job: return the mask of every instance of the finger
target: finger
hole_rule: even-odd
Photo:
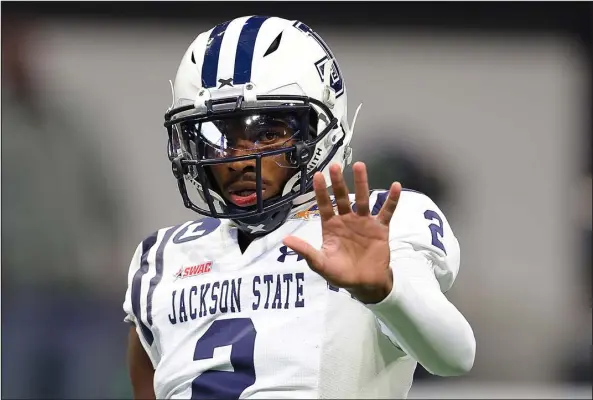
[[[370,214],[369,205],[369,189],[367,172],[365,163],[360,162],[356,162],[353,166],[354,179],[355,185],[355,191],[356,211],[358,215],[363,216],[367,216]]]
[[[350,213],[351,209],[349,195],[349,191],[347,187],[342,173],[341,168],[338,164],[334,164],[330,166],[330,176],[332,184],[332,187],[339,214],[342,215]]]
[[[327,185],[324,177],[322,173],[318,172],[313,176],[313,186],[316,198],[317,204],[322,221],[328,220],[335,215],[332,203],[329,194],[327,190]]]
[[[377,220],[384,225],[388,226],[395,211],[398,203],[401,192],[401,184],[398,182],[393,182],[390,188],[389,193],[387,198],[377,216]]]
[[[305,241],[297,237],[293,236],[288,236],[283,239],[283,244],[295,252],[303,257],[307,262],[311,269],[317,272],[323,269],[323,253],[315,248],[311,245]]]

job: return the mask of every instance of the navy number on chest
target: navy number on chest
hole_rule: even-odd
[[[214,398],[237,399],[244,390],[255,383],[256,377],[254,362],[254,347],[257,334],[251,318],[234,318],[232,319],[221,319],[214,321],[207,331],[196,343],[193,359],[195,361],[213,358],[215,348],[226,346],[231,346],[230,362],[231,362],[234,372],[225,371],[207,370],[192,381],[192,399],[210,399]]]

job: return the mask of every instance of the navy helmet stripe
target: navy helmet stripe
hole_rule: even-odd
[[[163,266],[164,250],[166,246],[174,232],[176,230],[181,226],[178,225],[171,228],[166,231],[162,240],[157,250],[155,260],[155,265],[156,273],[154,277],[150,280],[149,288],[147,296],[147,322],[151,327],[153,323],[152,316],[152,301],[155,289],[158,284],[162,280],[163,272]]]
[[[202,85],[206,88],[215,87],[221,46],[225,31],[230,22],[229,20],[227,22],[220,24],[213,28],[207,43],[202,66]]]
[[[253,55],[257,37],[260,29],[263,24],[269,17],[255,16],[248,19],[242,28],[237,46],[235,59],[233,83],[236,84],[243,84],[249,82],[251,78]]]
[[[141,329],[145,341],[151,346],[153,341],[153,336],[149,328],[142,322],[140,309],[141,307],[140,300],[143,276],[147,273],[149,268],[148,255],[149,252],[155,244],[157,240],[157,234],[156,232],[142,242],[142,252],[140,264],[140,268],[136,272],[133,279],[131,289],[131,296],[132,310],[137,322]]]
[[[293,26],[302,31],[306,33],[309,33],[318,43],[324,50],[328,56],[335,60],[335,58],[333,54],[327,45],[321,37],[307,25],[299,21],[296,21],[293,25]]]
[[[328,46],[322,38],[313,30],[305,24],[299,21],[295,21],[293,24],[294,27],[307,34],[311,37],[321,46],[323,50],[326,54],[327,58],[333,60],[333,64],[332,69],[334,69],[339,77],[339,81],[343,80],[342,79],[342,73],[340,68],[334,55]],[[332,84],[332,86],[336,92],[336,97],[340,97],[344,92],[344,87],[342,82],[336,82],[336,85]],[[323,81],[323,70],[325,66],[325,57],[315,63],[316,67],[317,66],[320,77]]]

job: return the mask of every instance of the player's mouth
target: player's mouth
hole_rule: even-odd
[[[243,207],[252,205],[256,204],[257,200],[257,194],[255,190],[241,190],[243,191],[231,192],[230,195],[231,201],[237,205]]]
[[[238,206],[243,207],[254,205],[257,203],[257,199],[256,182],[241,182],[236,184],[231,185],[228,190],[229,197],[232,202]],[[262,194],[263,196],[263,189]]]

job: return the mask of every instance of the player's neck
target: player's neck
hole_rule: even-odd
[[[256,235],[252,235],[245,232],[241,230],[238,230],[237,238],[240,249],[241,252],[244,253],[250,245],[255,239],[260,238],[267,235],[271,233],[272,232],[266,232],[262,234]]]
[[[244,232],[240,230],[239,229],[237,239],[238,237],[238,242],[240,249],[241,252],[244,253],[248,247],[252,242],[255,238],[251,236]]]

